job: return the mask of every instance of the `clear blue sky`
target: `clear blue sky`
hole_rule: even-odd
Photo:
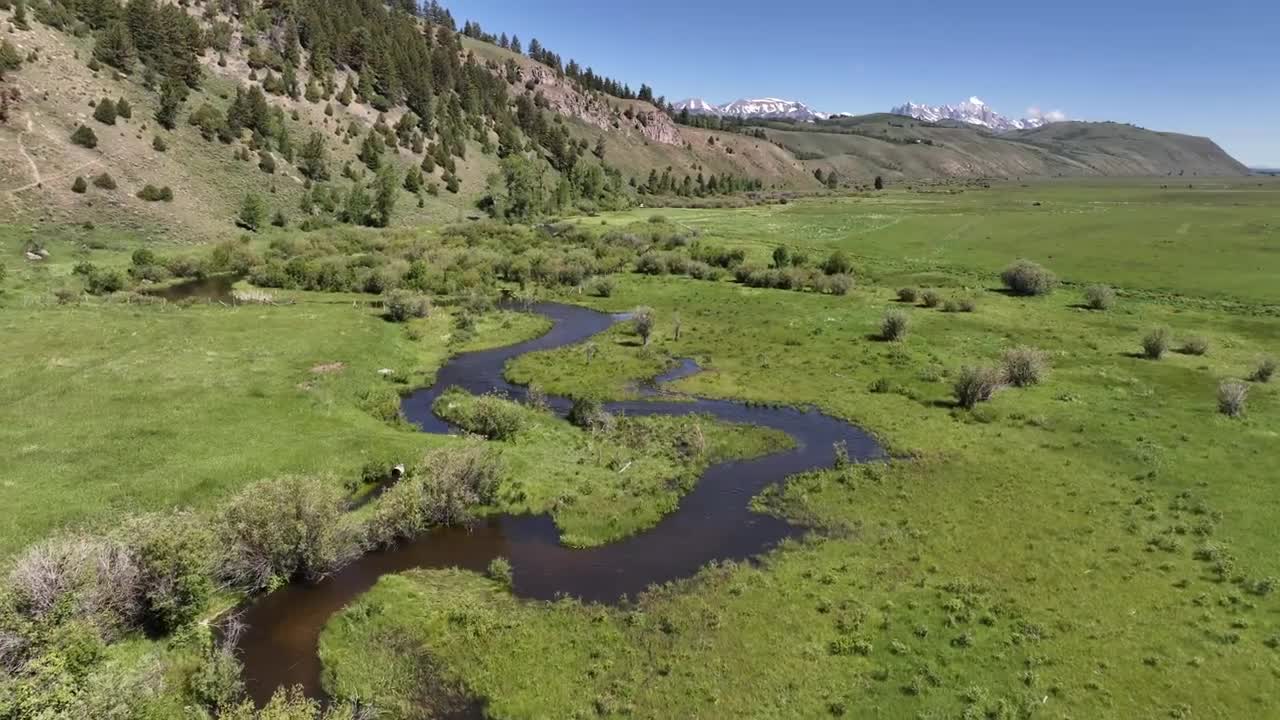
[[[673,101],[694,95],[719,103],[743,97],[775,96],[803,101],[822,111],[860,113],[885,110],[902,102],[957,103],[974,94],[1005,115],[1020,116],[1030,107],[1064,111],[1073,119],[1128,121],[1148,128],[1208,135],[1247,165],[1280,167],[1280,0],[1081,0],[1057,2],[974,0],[967,2],[820,0],[445,0],[459,22],[477,19],[486,31],[517,33],[525,44],[534,36],[552,50],[637,87],[643,81]]]

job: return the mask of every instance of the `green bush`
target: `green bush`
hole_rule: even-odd
[[[1102,311],[1110,309],[1114,304],[1116,296],[1114,291],[1111,287],[1103,285],[1095,285],[1085,289],[1085,304],[1089,309]]]
[[[101,189],[108,190],[114,190],[117,188],[117,184],[113,177],[108,172],[104,172],[93,178],[93,185]]]
[[[152,145],[153,149],[159,152],[167,152],[168,146],[163,138],[157,135],[153,138]]]
[[[95,295],[105,295],[123,290],[127,283],[125,276],[117,269],[108,269],[96,268],[86,277],[86,288],[89,293]]]
[[[844,251],[836,250],[823,262],[822,269],[827,275],[846,274],[852,274],[853,268],[852,262]]]
[[[105,125],[114,125],[116,120],[117,114],[115,104],[111,99],[103,98],[96,104],[93,115],[94,119]]]
[[[263,481],[248,487],[232,499],[215,521],[215,529],[223,554],[218,575],[235,586],[252,591],[267,589],[299,577],[315,579],[337,568],[357,551],[353,537],[343,520],[345,501],[337,483],[321,478],[292,476],[277,480]]]
[[[413,318],[424,318],[430,313],[430,300],[424,296],[415,294],[405,290],[394,290],[384,296],[384,307],[386,318],[394,322],[405,322]]]
[[[610,278],[606,276],[601,276],[594,279],[591,284],[589,290],[592,295],[603,298],[611,297],[615,288],[615,282]]]
[[[126,527],[123,538],[132,550],[140,568],[143,599],[143,619],[149,627],[168,634],[193,621],[203,612],[214,589],[211,577],[215,567],[216,554],[212,532],[203,520],[189,513],[173,513],[166,515],[153,515],[136,519]]]
[[[451,524],[467,520],[477,507],[491,503],[498,485],[500,468],[497,458],[479,443],[442,449],[427,454],[408,476],[384,494],[366,527],[366,538],[370,544],[383,547],[411,538],[432,526]]]
[[[1052,272],[1029,260],[1019,260],[1001,273],[1001,280],[1008,289],[1018,295],[1031,296],[1045,295],[1053,291],[1057,284],[1057,278]]]
[[[1210,344],[1206,338],[1200,336],[1195,336],[1185,340],[1179,351],[1186,355],[1203,356],[1209,352]]]
[[[916,288],[905,287],[898,290],[897,295],[898,300],[905,303],[914,303],[917,301],[919,294]]]
[[[144,188],[137,193],[137,197],[145,201],[151,202],[164,201],[173,201],[173,191],[167,186],[158,188],[148,183]]]
[[[1002,384],[1002,374],[998,369],[987,367],[963,367],[959,373],[953,385],[953,394],[958,404],[967,409],[972,409],[979,403],[989,401]]]
[[[906,313],[897,310],[887,312],[882,319],[880,337],[886,341],[901,341],[907,336],[909,327],[910,320]]]
[[[98,142],[98,138],[92,129],[82,124],[73,132],[70,138],[74,144],[90,149],[96,148]]]
[[[513,570],[510,562],[506,557],[498,556],[489,563],[486,573],[489,578],[509,588],[513,585]]]
[[[656,323],[655,314],[651,308],[645,307],[638,307],[632,313],[632,324],[633,332],[642,339],[644,345],[648,345]]]
[[[921,300],[924,307],[929,308],[935,308],[942,304],[943,300],[941,294],[934,290],[925,290],[921,296]]]
[[[1147,359],[1156,360],[1160,360],[1168,350],[1170,345],[1170,331],[1166,328],[1155,328],[1146,335],[1142,341],[1143,354]]]
[[[83,176],[77,176],[75,179],[71,188],[74,193],[81,194],[87,193],[88,184]]]
[[[132,119],[132,108],[128,101],[122,97],[115,102],[115,110],[118,117],[126,119]]]
[[[436,413],[452,423],[468,431],[485,437],[491,440],[506,440],[515,436],[524,425],[524,417],[519,405],[503,397],[490,394],[474,397],[459,389],[450,388],[436,400]]]
[[[1259,361],[1258,365],[1251,377],[1252,380],[1262,383],[1268,383],[1275,374],[1277,367],[1277,362],[1275,358],[1269,357],[1265,357]]]
[[[846,295],[852,290],[854,283],[852,276],[845,274],[834,274],[826,277],[823,283],[822,281],[816,289],[823,290],[833,295],[842,296]],[[819,280],[823,280],[820,276]]]
[[[1018,387],[1025,387],[1038,384],[1046,373],[1048,364],[1046,354],[1036,349],[1028,347],[1019,347],[1005,352],[1002,357],[1003,379],[1005,383]]]

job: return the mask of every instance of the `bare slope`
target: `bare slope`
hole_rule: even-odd
[[[809,167],[837,171],[842,177],[857,181],[879,174],[897,178],[919,179],[945,177],[1100,176],[1232,176],[1245,174],[1247,169],[1207,138],[1151,131],[1125,124],[1069,122],[1000,135],[953,123],[928,123],[901,116],[877,114],[812,125],[765,124],[768,138],[803,159]]]

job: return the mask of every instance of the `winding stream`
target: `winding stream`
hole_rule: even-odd
[[[710,561],[753,557],[803,530],[781,518],[751,512],[750,498],[792,474],[831,466],[833,442],[846,441],[851,458],[865,460],[884,456],[873,437],[846,422],[812,410],[753,406],[731,401],[699,398],[663,399],[653,388],[644,393],[652,399],[607,403],[607,411],[629,415],[706,414],[727,422],[754,424],[787,432],[796,441],[794,448],[754,459],[728,462],[709,467],[676,510],[647,531],[601,547],[574,550],[559,544],[557,530],[550,516],[492,516],[467,527],[438,528],[391,550],[370,553],[316,584],[294,584],[255,601],[240,617],[247,627],[238,644],[247,690],[262,705],[279,686],[301,685],[311,697],[323,697],[318,639],[329,618],[371,588],[381,576],[417,568],[458,567],[482,572],[497,555],[510,559],[514,576],[513,594],[523,598],[548,599],[567,594],[589,602],[615,603],[650,586],[693,575]],[[505,363],[524,354],[579,343],[624,319],[581,307],[544,302],[531,308],[555,323],[545,335],[513,346],[457,355],[438,371],[435,384],[403,398],[402,414],[426,433],[450,433],[453,428],[433,414],[433,403],[445,389],[457,385],[474,394],[497,391],[522,400],[527,392],[503,378]],[[698,372],[695,363],[685,361],[655,381],[653,386]],[[550,397],[550,406],[563,416],[569,410],[570,400]],[[479,715],[479,705],[472,705],[463,715]]]

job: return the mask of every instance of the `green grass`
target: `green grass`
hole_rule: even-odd
[[[843,298],[672,278],[623,277],[611,299],[585,301],[611,311],[651,305],[659,317],[653,344],[646,351],[621,327],[598,339],[592,359],[578,346],[517,360],[508,373],[554,392],[619,396],[667,357],[695,357],[708,371],[678,383],[676,389],[709,396],[816,406],[869,428],[903,459],[882,467],[807,475],[762,498],[764,506],[815,522],[818,534],[770,554],[763,565],[716,569],[622,609],[515,601],[493,583],[465,573],[433,572],[390,578],[328,628],[323,645],[330,689],[414,717],[399,682],[422,670],[422,661],[483,697],[495,716],[752,716],[955,717],[967,712],[1048,717],[1239,717],[1275,706],[1280,657],[1267,643],[1280,632],[1280,604],[1259,580],[1280,575],[1271,540],[1272,455],[1280,409],[1275,386],[1252,384],[1248,417],[1232,421],[1216,412],[1217,382],[1249,375],[1258,356],[1280,348],[1280,325],[1248,306],[1150,295],[1123,263],[1129,248],[1114,242],[1107,272],[1094,275],[1089,253],[1039,258],[1076,283],[1045,298],[1022,299],[984,290],[972,278],[999,270],[965,255],[933,275],[946,296],[976,287],[978,311],[970,314],[903,306],[894,297],[901,278],[885,244],[867,264],[876,279]],[[1040,386],[1002,391],[972,412],[953,408],[949,383],[963,365],[998,364],[1002,351],[1025,344],[1047,352],[1053,368]],[[777,231],[769,220],[825,210],[813,207],[667,215],[748,247],[763,257]],[[1214,348],[1203,358],[1173,353],[1158,362],[1135,357],[1147,329],[1167,325],[1177,339],[1203,334]],[[1243,260],[1217,274],[1170,270],[1168,288],[1192,296],[1213,277],[1249,279],[1255,268]],[[1114,311],[1081,310],[1084,283],[1114,282],[1123,292]],[[900,344],[875,341],[883,313],[892,307],[910,314],[912,333]],[[1227,549],[1235,561],[1224,582],[1196,551],[1209,544]],[[842,243],[811,232],[810,254]],[[1253,278],[1234,295],[1261,295],[1261,279]],[[681,340],[672,337],[673,314],[682,318]],[[870,391],[881,378],[890,392]]]
[[[736,210],[639,210],[605,216],[610,225],[646,219],[655,212],[701,233],[703,239],[746,249],[757,263],[765,267],[773,248],[781,244],[816,255],[842,249],[859,259],[859,277],[889,284],[937,284],[994,285],[999,270],[1022,256],[1048,266],[1069,283],[1105,282],[1132,290],[1275,306],[1274,277],[1280,270],[1280,226],[1272,210],[1280,199],[1280,182],[1259,178],[1214,181],[1195,178],[1170,178],[1158,180],[1041,181],[1026,185],[1002,182],[991,189],[971,188],[959,194],[909,191],[900,187],[865,197],[806,201]]]
[[[331,624],[321,643],[329,689],[371,702],[391,717],[415,717],[424,680],[436,673],[484,698],[493,716],[845,717],[1261,717],[1280,702],[1280,604],[1267,579],[1280,576],[1274,545],[1275,446],[1280,419],[1280,385],[1251,383],[1248,414],[1235,421],[1217,413],[1218,383],[1249,376],[1261,355],[1280,353],[1280,328],[1265,280],[1275,272],[1275,230],[1264,206],[1280,187],[1172,190],[1136,183],[1015,186],[955,195],[906,193],[735,211],[661,211],[711,242],[742,247],[762,266],[777,243],[804,250],[814,260],[839,247],[858,257],[859,287],[843,298],[670,277],[619,276],[612,297],[565,296],[610,311],[652,306],[657,328],[647,349],[623,325],[584,345],[526,356],[508,367],[508,376],[558,394],[622,397],[677,357],[694,357],[706,370],[674,388],[705,396],[818,407],[870,429],[900,458],[888,464],[801,476],[757,499],[760,507],[813,522],[815,533],[752,563],[713,568],[622,608],[517,601],[495,583],[465,572],[433,571],[390,577]],[[353,296],[287,293],[298,304],[276,307],[53,305],[48,298],[82,253],[100,264],[124,264],[137,239],[67,234],[44,269],[11,262],[21,231],[0,234],[10,272],[0,299],[0,328],[10,362],[0,365],[1,556],[68,525],[106,526],[127,512],[177,505],[209,507],[245,483],[285,472],[354,473],[368,458],[417,457],[433,440],[379,416],[396,390],[424,382],[449,353],[532,336],[546,323],[516,315],[485,316],[472,342],[457,343],[447,308],[407,328],[386,323]],[[684,463],[668,440],[689,420],[644,419],[637,437],[594,438],[548,417],[519,408],[522,429],[500,446],[507,472],[498,510],[552,511],[567,543],[591,546],[647,527],[676,505],[698,463],[776,448],[777,436],[707,424],[707,457]],[[1041,385],[1003,391],[971,412],[953,407],[950,384],[962,366],[998,364],[1001,352],[1023,345],[1046,352],[1052,368]],[[1023,255],[1056,271],[1068,284],[1045,298],[1016,298],[993,291],[1000,268]],[[1142,336],[1156,326],[1170,327],[1174,347],[1197,335],[1210,341],[1206,356],[1169,353],[1159,362],[1138,358]],[[899,286],[938,287],[944,297],[975,296],[976,313],[948,313],[896,301]],[[907,313],[912,331],[902,343],[875,340],[886,310]],[[1083,288],[1101,281],[1119,290],[1114,310],[1082,310]],[[643,211],[606,217],[610,227],[649,217]],[[339,361],[340,372],[311,371]]]

